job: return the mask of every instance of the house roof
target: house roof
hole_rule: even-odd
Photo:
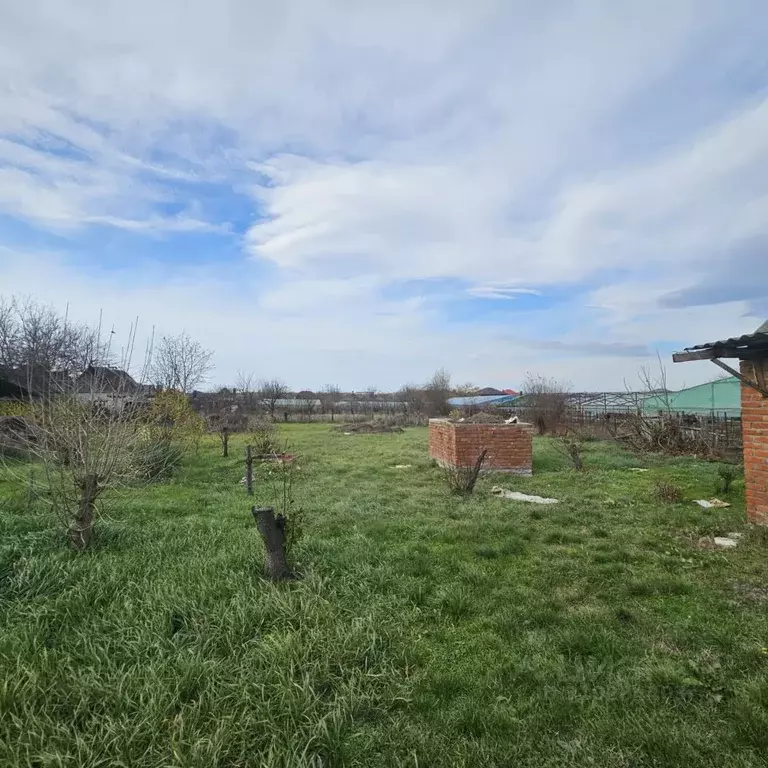
[[[139,386],[130,374],[123,370],[104,366],[90,366],[78,377],[78,391],[83,392],[89,392],[94,389],[101,391],[113,391],[136,390]]]
[[[686,348],[681,352],[673,353],[673,362],[684,362],[696,360],[709,360],[719,358],[730,358],[747,359],[768,357],[768,320],[753,333],[712,342],[701,344]]]

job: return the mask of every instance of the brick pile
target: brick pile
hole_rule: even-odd
[[[747,515],[750,521],[757,524],[768,525],[768,399],[751,387],[742,382],[741,391],[741,416],[742,422]],[[741,361],[741,373],[751,381],[768,382],[768,360],[754,361]]]
[[[532,425],[523,423],[513,424],[477,424],[462,422],[452,422],[446,419],[429,419],[429,455],[444,467],[462,467],[473,466],[483,448],[487,450],[485,471],[497,471],[525,475],[532,475]]]

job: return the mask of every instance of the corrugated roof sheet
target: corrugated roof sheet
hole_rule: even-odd
[[[701,344],[686,348],[686,351],[691,351],[709,349],[722,347],[731,348],[748,348],[756,346],[761,347],[768,344],[768,319],[754,333],[712,342]]]

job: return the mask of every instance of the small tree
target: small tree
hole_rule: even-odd
[[[527,418],[536,426],[540,435],[555,431],[562,426],[567,414],[568,396],[570,386],[567,382],[528,373],[523,385],[524,406],[528,412]]]
[[[154,382],[165,389],[175,389],[187,393],[195,389],[206,380],[213,369],[213,351],[203,348],[200,343],[191,339],[188,334],[183,332],[177,336],[163,336],[154,350],[152,358],[151,371]]]
[[[288,387],[281,379],[272,379],[270,380],[265,380],[261,382],[258,390],[258,398],[263,408],[268,412],[271,419],[274,420],[275,416],[275,412],[278,401],[285,398],[288,392]]]
[[[47,496],[53,509],[67,526],[70,545],[80,551],[87,549],[91,543],[97,500],[109,489],[137,476],[137,469],[147,444],[143,419],[144,406],[134,386],[118,389],[110,382],[107,397],[98,376],[90,378],[90,391],[46,392],[42,397],[30,401],[30,421],[34,427],[25,448],[43,465]]]

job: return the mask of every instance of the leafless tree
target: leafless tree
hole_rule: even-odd
[[[330,413],[332,422],[338,407],[338,404],[341,399],[341,393],[340,388],[336,385],[326,385],[319,394],[322,409],[324,413]]]
[[[26,451],[37,459],[43,468],[46,486],[45,495],[54,510],[67,525],[70,543],[76,550],[84,550],[90,545],[98,501],[105,491],[137,476],[141,462],[145,460],[148,448],[143,419],[145,404],[141,398],[141,388],[133,378],[106,367],[92,367],[78,381],[78,386],[61,392],[50,386],[30,397],[28,411],[31,428],[25,444]],[[133,327],[130,341],[121,363],[124,369],[129,368],[135,332]]]
[[[449,407],[447,401],[450,396],[451,388],[450,384],[451,376],[444,368],[440,368],[433,374],[424,387],[425,396],[428,409],[430,416],[439,416],[446,415],[449,411]]]
[[[467,397],[477,395],[480,388],[471,382],[466,382],[453,387],[453,395],[459,397]]]
[[[296,393],[296,398],[299,402],[301,415],[311,421],[312,412],[314,412],[317,401],[317,397],[314,392],[307,390],[303,390]]]
[[[374,385],[369,385],[366,389],[364,393],[367,403],[371,418],[373,418],[374,413],[377,408],[377,404],[376,399],[379,392],[378,388]]]
[[[524,406],[527,412],[525,418],[533,422],[537,428],[540,435],[556,431],[562,426],[567,414],[568,394],[570,387],[569,383],[540,375],[528,373],[523,384]]]
[[[200,343],[191,339],[187,333],[183,332],[176,336],[163,336],[157,344],[153,352],[151,370],[153,380],[157,385],[167,389],[174,389],[189,393],[205,381],[213,368],[213,351],[203,348]]]
[[[236,388],[240,394],[240,398],[246,410],[250,413],[255,409],[257,402],[256,383],[255,374],[248,372],[238,371],[236,382]]]
[[[259,400],[263,408],[268,412],[271,419],[274,420],[276,407],[278,401],[285,398],[288,392],[288,387],[281,379],[272,379],[270,380],[263,380],[260,384],[257,392]]]
[[[426,393],[423,387],[413,384],[405,384],[395,395],[399,402],[403,403],[406,414],[412,420],[419,422],[426,417],[428,410],[428,402]]]
[[[29,375],[44,376],[53,371],[78,373],[90,366],[108,365],[111,361],[111,338],[103,338],[100,327],[92,328],[74,323],[51,307],[40,303],[31,298],[14,297],[7,299],[0,297],[0,366],[17,371],[27,371]]]

